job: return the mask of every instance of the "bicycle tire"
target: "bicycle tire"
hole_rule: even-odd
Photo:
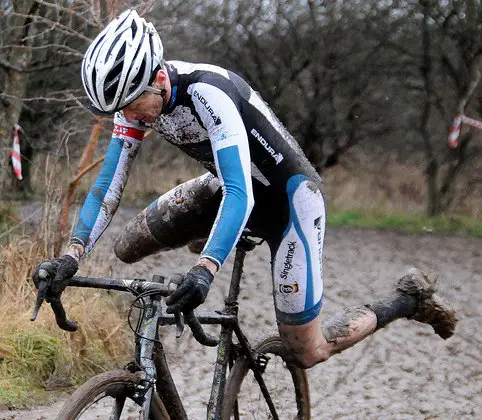
[[[124,370],[118,370],[101,373],[90,379],[78,388],[70,397],[66,402],[57,416],[55,420],[75,420],[84,418],[89,419],[89,415],[83,416],[86,410],[96,404],[105,397],[111,397],[116,400],[128,398],[131,399],[135,386],[139,383],[141,379],[137,374]],[[156,420],[169,420],[170,418],[164,405],[158,395],[154,392],[152,400],[149,419]],[[130,413],[127,418],[133,418]],[[102,418],[97,415],[95,418]],[[141,413],[138,418],[142,418]],[[140,406],[136,405],[140,410]]]
[[[284,365],[280,366],[276,363],[274,373],[271,374],[272,370],[267,370],[262,374],[269,391],[278,414],[281,418],[305,420],[310,419],[311,411],[308,379],[305,371],[286,360],[285,356],[286,352],[279,336],[275,335],[267,335],[255,341],[253,348],[259,353],[267,355],[271,358],[281,359]],[[247,381],[247,375],[250,370],[248,360],[239,358],[234,365],[228,378],[225,391],[222,414],[222,420],[229,420],[233,414],[236,402],[238,400],[240,419],[263,418],[271,418],[268,406],[254,377],[251,372],[252,377]],[[277,370],[282,370],[284,374],[281,381],[274,381],[276,387],[280,386],[283,392],[283,396],[273,392],[270,375],[278,374]],[[252,404],[245,400],[250,397],[251,389],[256,389]],[[293,394],[290,398],[282,397],[288,393]],[[290,388],[288,372],[290,374],[292,390]],[[269,360],[267,368],[272,364],[274,360]],[[262,412],[255,411],[255,404]],[[290,408],[285,406],[286,402],[290,403]],[[244,388],[242,390],[243,382],[246,382]],[[254,384],[247,384],[252,380]]]

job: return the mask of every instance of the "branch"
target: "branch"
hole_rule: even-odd
[[[72,8],[63,7],[56,4],[50,3],[43,0],[35,0],[38,4],[51,8],[56,9],[56,11],[60,11],[66,14],[69,14],[74,16],[82,21],[87,25],[97,29],[101,26],[98,22],[93,22],[85,17],[84,15],[74,11]]]
[[[458,110],[462,114],[467,103],[470,99],[480,81],[481,75],[481,70],[480,68],[482,64],[482,51],[479,51],[476,55],[472,61],[470,68],[471,79],[468,85],[465,93],[459,101]]]
[[[69,98],[59,98],[39,97],[23,98],[13,95],[9,95],[5,93],[0,93],[0,98],[13,99],[19,100],[23,102],[43,101],[49,103],[66,103],[78,100],[85,100],[86,96],[73,96]],[[68,90],[67,93],[71,93]],[[63,94],[63,92],[58,92]]]
[[[450,60],[449,58],[444,51],[442,57],[442,62],[448,70],[450,75],[451,75],[459,91],[460,89],[461,91],[463,82],[459,80],[459,76],[457,71],[453,64]]]
[[[45,50],[43,49],[54,48],[60,50],[66,50],[58,52],[65,55],[72,55],[76,56],[83,57],[83,54],[77,50],[61,44],[47,44],[39,46],[26,46],[14,44],[7,44],[9,45],[0,46],[0,50],[5,49],[11,48],[15,48],[18,50],[24,50],[26,49],[34,51]]]
[[[43,16],[38,15],[33,17],[33,22],[39,21],[44,23],[49,26],[48,30],[52,31],[53,29],[57,30],[62,33],[66,34],[70,36],[77,37],[90,43],[92,39],[77,31],[72,28],[62,24],[58,22],[55,22]],[[28,15],[23,14],[19,13],[15,13],[13,14],[19,17],[28,18]],[[33,38],[41,34],[36,34],[28,37],[26,34],[22,40]]]
[[[27,73],[40,71],[48,69],[67,67],[73,64],[77,64],[81,62],[83,60],[80,58],[75,60],[64,63],[58,64],[52,64],[34,67],[24,70],[22,71],[26,73]]]
[[[32,22],[33,16],[37,11],[39,9],[40,5],[36,3],[33,3],[31,7],[25,20],[23,32],[23,36],[21,40],[21,45],[26,45],[26,41],[30,28],[30,23]]]

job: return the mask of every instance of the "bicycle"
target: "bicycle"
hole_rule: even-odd
[[[266,335],[251,345],[241,329],[238,318],[240,283],[246,254],[262,242],[256,242],[251,232],[244,232],[237,245],[229,292],[223,311],[169,315],[162,311],[162,299],[174,291],[176,286],[172,283],[165,284],[165,276],[154,275],[151,282],[141,279],[132,280],[96,278],[75,276],[68,281],[68,286],[97,288],[129,292],[137,297],[131,305],[141,309],[135,332],[135,347],[133,360],[122,370],[101,373],[87,381],[72,394],[57,416],[57,420],[68,420],[88,418],[88,410],[97,410],[99,406],[111,405],[110,419],[132,418],[129,413],[136,410],[141,420],[187,420],[187,415],[169,369],[159,332],[162,326],[177,325],[176,337],[180,336],[184,329],[184,322],[188,324],[196,340],[203,345],[218,346],[210,397],[207,409],[207,419],[279,419],[284,418],[305,420],[310,418],[310,396],[306,372],[292,363],[278,335]],[[59,296],[49,300],[59,327],[68,331],[76,331],[76,323],[68,319]],[[47,279],[40,284],[38,297],[32,320],[35,320],[49,284]],[[205,333],[201,324],[220,324],[221,330],[219,338]],[[283,394],[273,392],[272,388],[281,385]],[[101,401],[110,396],[108,403]],[[230,369],[228,378],[227,373],[228,365]],[[288,396],[286,386],[290,388]]]

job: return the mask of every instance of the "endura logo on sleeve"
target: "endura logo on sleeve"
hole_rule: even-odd
[[[222,122],[219,116],[216,116],[213,109],[212,108],[207,101],[196,89],[193,94],[193,97],[197,98],[199,101],[206,109],[211,116],[215,124],[216,125],[220,125]]]
[[[254,127],[251,131],[251,133],[265,149],[273,158],[275,161],[277,166],[284,158],[281,153],[277,153],[267,142],[257,131]]]

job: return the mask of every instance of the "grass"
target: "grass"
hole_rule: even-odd
[[[79,322],[79,330],[75,333],[67,333],[57,327],[48,305],[44,304],[35,323],[30,321],[36,295],[35,289],[30,279],[34,267],[49,254],[43,250],[43,241],[36,237],[19,237],[7,244],[0,245],[0,405],[11,407],[24,407],[45,400],[47,390],[62,389],[83,382],[84,379],[109,368],[118,368],[126,363],[131,353],[132,338],[127,330],[123,302],[117,302],[115,298],[96,290],[70,290],[63,295],[64,304],[70,316]]]
[[[328,226],[335,227],[358,228],[366,228],[396,230],[418,233],[435,233],[458,234],[482,237],[482,220],[459,216],[441,216],[430,218],[422,215],[394,212],[387,214],[383,214],[372,211],[351,210],[337,209],[330,209],[328,212],[327,222]]]
[[[59,366],[64,366],[68,359],[65,349],[60,339],[39,331],[22,331],[16,329],[5,331],[2,335],[0,343],[0,354],[2,359],[0,365],[0,401],[7,406],[21,405],[27,398],[31,398],[32,394],[42,395],[47,387],[48,382]]]
[[[15,208],[11,203],[5,202],[0,202],[0,236],[6,232],[12,227],[20,221],[16,215]]]

